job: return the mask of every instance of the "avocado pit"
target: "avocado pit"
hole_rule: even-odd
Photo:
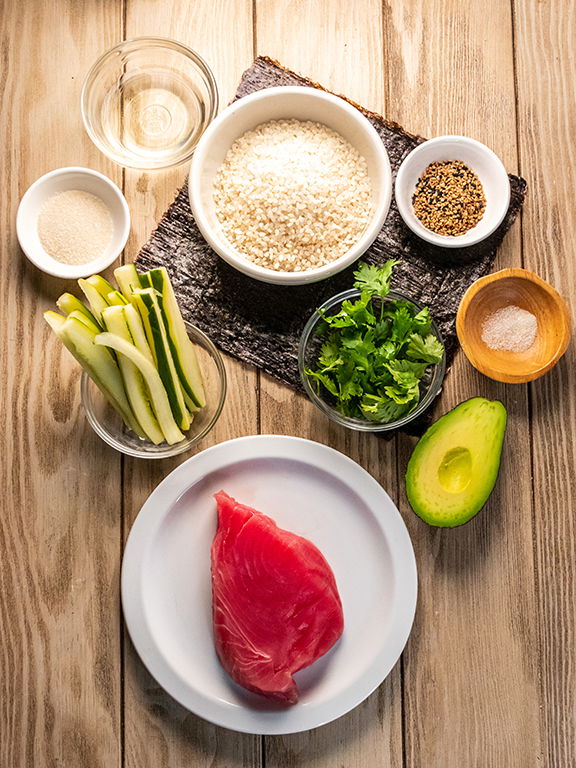
[[[441,485],[448,493],[455,494],[462,493],[470,483],[472,475],[472,457],[470,451],[464,447],[456,447],[446,452],[438,468],[438,478]]]

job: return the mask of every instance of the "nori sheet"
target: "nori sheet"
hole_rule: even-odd
[[[136,265],[141,272],[161,265],[167,268],[185,318],[203,330],[225,352],[264,371],[296,390],[302,391],[297,366],[297,346],[302,329],[315,308],[328,298],[352,286],[354,265],[333,277],[312,285],[283,287],[262,283],[237,272],[211,250],[197,228],[189,204],[187,185],[184,185],[137,257]],[[513,222],[522,204],[527,189],[524,179],[510,174],[511,194],[510,206],[503,223],[489,239],[467,249],[444,249],[432,246],[419,239],[404,225],[393,200],[386,221],[376,240],[360,260],[378,265],[391,258],[402,259],[394,271],[392,287],[430,309],[444,339],[449,366],[458,345],[455,328],[455,317],[462,295],[474,281],[489,272],[498,246]],[[235,99],[264,88],[285,85],[321,86],[285,68],[267,57],[259,57],[242,76]],[[394,178],[403,158],[425,138],[408,134],[398,125],[355,104],[372,123],[387,149]],[[412,434],[420,434],[426,425],[425,418],[402,430]]]

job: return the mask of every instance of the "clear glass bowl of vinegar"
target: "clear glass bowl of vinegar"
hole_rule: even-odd
[[[143,37],[122,42],[102,55],[93,66],[85,79],[81,96],[82,118],[88,135],[103,153],[122,166],[140,169],[160,169],[178,165],[189,160],[203,132],[215,116],[218,109],[218,94],[215,79],[209,67],[199,55],[181,43],[163,38]]]

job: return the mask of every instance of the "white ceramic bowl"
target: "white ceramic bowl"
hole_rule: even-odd
[[[418,236],[424,240],[435,245],[449,248],[466,247],[482,241],[494,232],[501,223],[509,207],[510,195],[510,185],[508,175],[501,161],[493,151],[479,141],[463,136],[442,136],[424,142],[414,149],[403,161],[398,172],[395,184],[395,198],[398,209],[406,225]],[[457,160],[466,164],[480,178],[486,199],[486,209],[482,218],[476,226],[459,236],[451,236],[439,235],[424,227],[413,211],[412,199],[418,180],[428,166],[433,162]]]
[[[383,143],[373,126],[358,110],[343,99],[312,87],[285,86],[266,89],[242,98],[223,111],[209,126],[200,140],[193,158],[189,182],[189,191],[191,207],[199,229],[210,246],[228,263],[250,277],[269,283],[292,285],[316,282],[339,272],[360,257],[376,238],[388,213],[392,191],[390,163]],[[265,122],[279,119],[310,120],[324,124],[344,137],[366,160],[373,187],[373,211],[367,227],[355,246],[338,259],[327,265],[303,272],[280,272],[258,266],[240,254],[225,238],[216,216],[213,192],[214,179],[232,143],[246,132]]]
[[[66,167],[49,172],[35,181],[25,193],[18,208],[16,224],[19,243],[27,258],[41,270],[53,276],[68,279],[90,276],[103,270],[116,260],[126,245],[130,229],[130,213],[125,199],[121,191],[109,178],[98,172],[87,168],[77,167]],[[68,190],[79,190],[91,193],[100,198],[108,208],[112,217],[113,231],[111,242],[106,250],[99,258],[83,264],[73,265],[62,263],[50,256],[43,248],[38,233],[38,218],[43,203],[52,196]]]

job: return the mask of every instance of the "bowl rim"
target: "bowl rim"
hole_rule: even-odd
[[[193,157],[189,175],[188,191],[191,209],[198,227],[211,248],[225,261],[240,272],[262,282],[285,285],[301,285],[323,280],[341,271],[360,257],[376,239],[388,215],[392,199],[392,171],[387,150],[377,131],[366,116],[357,108],[341,97],[312,86],[291,86],[264,88],[242,97],[227,106],[211,123],[200,138]],[[254,102],[267,100],[274,101],[280,96],[289,97],[300,95],[330,103],[354,120],[374,146],[383,177],[379,185],[386,189],[380,211],[376,210],[357,243],[339,258],[328,264],[303,272],[282,272],[262,267],[235,253],[234,248],[213,235],[213,228],[207,223],[201,194],[202,180],[201,166],[204,162],[214,137],[221,125],[230,122],[239,111],[249,110]]]
[[[143,452],[122,443],[110,434],[96,417],[90,405],[91,399],[89,392],[89,387],[95,384],[87,372],[82,370],[80,385],[81,401],[87,419],[94,432],[107,444],[122,454],[137,458],[148,460],[169,458],[180,454],[190,449],[206,436],[214,427],[220,416],[226,400],[227,390],[227,376],[222,354],[208,336],[197,326],[185,320],[186,328],[189,336],[191,331],[201,338],[215,363],[218,373],[221,389],[217,405],[211,418],[198,434],[171,445],[163,443],[155,447],[158,451]],[[154,445],[150,441],[142,440],[148,446]],[[100,396],[104,397],[101,391]]]
[[[441,361],[434,365],[433,373],[429,388],[414,410],[396,421],[387,423],[381,423],[344,416],[337,411],[324,400],[314,391],[304,370],[304,358],[307,345],[320,318],[319,310],[331,308],[335,305],[344,301],[361,295],[361,291],[355,288],[350,288],[329,298],[315,310],[308,320],[300,337],[297,354],[299,375],[306,393],[311,401],[331,420],[340,425],[357,431],[368,432],[382,432],[398,429],[413,421],[427,409],[441,392],[446,372],[446,346],[440,330],[432,317],[432,330],[443,346],[443,353]],[[400,291],[392,289],[383,300],[401,300],[411,302],[419,311],[426,306],[410,298]]]
[[[124,49],[134,47],[135,44],[175,49],[195,64],[206,82],[210,96],[210,101],[206,119],[208,127],[218,113],[219,105],[219,95],[217,83],[214,74],[205,59],[192,48],[181,42],[168,37],[158,36],[136,36],[120,42],[103,52],[91,66],[84,79],[80,96],[80,107],[83,125],[89,137],[96,147],[107,157],[123,167],[141,170],[159,170],[173,168],[188,162],[194,153],[199,141],[177,160],[168,163],[161,161],[154,162],[128,163],[126,157],[120,153],[115,152],[102,142],[93,126],[93,122],[88,107],[88,94],[102,65],[109,59]]]
[[[418,237],[434,245],[446,248],[466,248],[483,241],[492,235],[504,219],[509,208],[511,193],[509,176],[503,163],[496,153],[486,145],[476,139],[461,135],[451,134],[436,137],[421,142],[404,158],[398,170],[395,183],[394,192],[396,205],[404,223]],[[491,225],[483,232],[473,234],[474,228],[459,236],[442,235],[435,233],[428,229],[417,220],[413,221],[408,213],[411,209],[411,203],[406,201],[406,197],[399,192],[409,168],[423,151],[431,146],[448,146],[453,144],[470,145],[480,150],[490,161],[494,172],[505,184],[505,199],[502,203],[501,208],[493,218]]]
[[[458,308],[456,318],[456,331],[458,340],[467,359],[474,368],[484,375],[493,380],[503,383],[526,383],[538,379],[554,367],[567,350],[571,336],[571,318],[568,306],[561,294],[548,282],[532,271],[518,267],[502,269],[479,278],[465,291]],[[468,336],[466,328],[468,311],[473,300],[480,292],[492,284],[510,278],[520,279],[536,285],[547,293],[553,300],[563,321],[564,327],[564,333],[553,356],[546,363],[526,374],[514,374],[495,367],[484,366],[478,359],[468,341]],[[507,354],[514,355],[514,351]]]
[[[16,216],[16,231],[19,244],[22,251],[30,262],[42,271],[54,277],[66,279],[73,279],[88,276],[105,269],[117,260],[125,247],[130,233],[131,219],[129,207],[125,197],[118,185],[107,176],[96,170],[80,166],[67,166],[49,171],[38,178],[30,185],[20,200]],[[28,212],[28,206],[32,197],[37,190],[45,186],[49,186],[56,178],[77,175],[97,178],[101,183],[109,189],[115,202],[116,210],[121,213],[122,225],[120,233],[117,239],[117,246],[113,248],[109,256],[101,256],[89,262],[76,265],[61,263],[49,255],[42,247],[31,249],[24,246],[25,239],[24,232],[31,224],[37,226],[37,221],[31,222]]]

